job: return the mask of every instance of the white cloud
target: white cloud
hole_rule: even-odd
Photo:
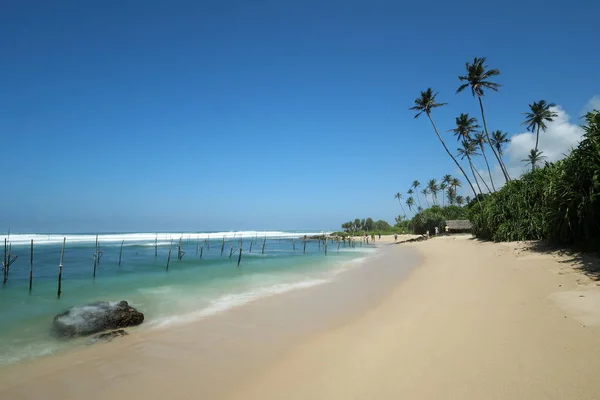
[[[595,109],[600,111],[600,95],[596,95],[591,98],[586,105],[583,110],[582,114],[584,114]]]

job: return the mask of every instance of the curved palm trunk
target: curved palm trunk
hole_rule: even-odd
[[[418,202],[418,206],[421,207],[419,192],[417,187],[415,187],[415,189],[417,196]]]
[[[538,125],[537,128],[536,137],[535,150],[536,154],[538,149],[539,137],[540,125]]]
[[[400,198],[398,198],[399,203],[401,207],[402,211],[405,217],[407,215],[404,208]]]
[[[445,143],[441,137],[433,120],[429,114],[427,114],[428,117],[433,127],[435,132],[447,153],[451,158],[460,170],[463,175],[471,188],[473,192],[475,197],[477,197],[477,194],[469,178],[461,166],[456,159],[448,149]]]
[[[500,156],[498,155],[493,146],[490,146],[495,156],[498,161],[506,181],[510,181],[510,177],[506,168]],[[478,99],[484,127],[484,130],[488,143],[491,143],[487,127],[482,101],[480,96],[478,96]]]
[[[477,169],[478,168],[474,168],[475,172],[476,172],[480,179],[483,183],[488,191],[489,192],[491,193],[491,191],[489,187],[485,181],[482,176]]]
[[[428,208],[430,208],[431,207],[427,197],[425,194],[425,199],[427,203]]]
[[[495,187],[491,173],[490,167],[486,156],[484,147],[485,146],[481,145],[482,154],[484,158],[487,168],[490,179],[491,184],[494,191],[494,192],[496,191]],[[489,191],[489,188],[488,189]]]
[[[469,156],[467,156],[467,157],[469,164],[471,170],[475,181],[477,186],[479,190],[479,193],[482,193],[481,187],[480,186],[476,175],[475,172],[472,162]]]

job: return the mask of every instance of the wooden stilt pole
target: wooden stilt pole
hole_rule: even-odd
[[[238,268],[240,265],[241,260],[242,256],[242,247],[240,247],[239,252],[238,260],[237,265]]]
[[[233,244],[230,249],[229,259],[231,259],[234,249]]]
[[[33,266],[34,252],[34,248],[33,239],[31,239],[30,258],[30,264],[29,283],[29,292],[30,294],[32,290],[33,272]]]
[[[223,236],[221,247],[221,256],[223,256],[224,249],[225,243],[225,236]]]
[[[293,251],[295,251],[296,250],[295,239],[294,237],[293,239]]]
[[[119,268],[121,266],[122,254],[124,242],[124,241],[123,239],[120,247],[119,260],[118,264]]]
[[[155,257],[157,257],[157,249],[158,247],[157,242],[157,238],[158,234],[156,234],[155,241]]]
[[[264,254],[266,242],[266,234],[263,241],[262,250],[262,254]]]
[[[307,242],[305,239],[303,242],[303,254],[307,253],[306,252],[306,246]]]
[[[94,279],[96,276],[96,272],[98,260],[98,235],[96,235],[95,249],[94,256],[93,275]]]
[[[62,293],[62,274],[63,266],[64,252],[66,240],[66,236],[63,240],[63,243],[61,251],[60,263],[59,265],[58,280],[57,297],[59,300]]]
[[[166,267],[166,271],[168,272],[171,255],[172,249],[172,238],[171,241],[169,249],[167,262]]]

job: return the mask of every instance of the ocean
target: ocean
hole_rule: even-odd
[[[327,256],[323,245],[314,240],[307,242],[305,250],[301,239],[305,235],[314,235],[322,232],[245,231],[239,232],[102,234],[97,237],[101,254],[93,278],[96,235],[88,234],[66,235],[10,234],[11,252],[19,257],[10,268],[8,280],[0,289],[0,366],[57,353],[90,343],[90,337],[61,342],[50,335],[53,317],[71,307],[97,301],[127,301],[145,314],[145,321],[138,329],[161,329],[206,318],[259,299],[330,282],[340,273],[359,264],[376,251],[373,246],[357,242],[354,248],[329,242]],[[57,281],[63,237],[67,240],[64,252],[61,298],[57,299]],[[29,293],[30,243],[34,239],[33,286]],[[240,245],[242,249],[241,264],[237,266]],[[179,242],[184,256],[178,260]],[[169,248],[171,252],[168,270]]]

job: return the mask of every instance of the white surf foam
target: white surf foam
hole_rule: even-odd
[[[294,290],[307,288],[331,282],[331,279],[312,279],[293,283],[282,283],[256,289],[252,291],[224,295],[210,302],[209,306],[200,310],[184,314],[160,318],[150,324],[155,328],[163,328],[175,325],[179,325],[206,318],[249,303],[259,299],[285,293]]]
[[[329,232],[295,232],[273,231],[222,231],[224,232],[201,233],[168,233],[163,232],[159,233],[128,233],[98,234],[98,240],[102,243],[119,243],[124,240],[127,243],[133,243],[153,245],[156,239],[163,244],[180,241],[194,241],[208,239],[221,240],[224,238],[228,240],[244,238],[263,238],[272,239],[277,238],[288,239],[314,235],[326,234]],[[60,244],[66,237],[67,244],[72,243],[80,244],[89,243],[95,243],[96,238],[96,234],[12,234],[2,236],[0,240],[7,238],[12,245],[28,245],[33,238],[35,245],[42,244]]]

